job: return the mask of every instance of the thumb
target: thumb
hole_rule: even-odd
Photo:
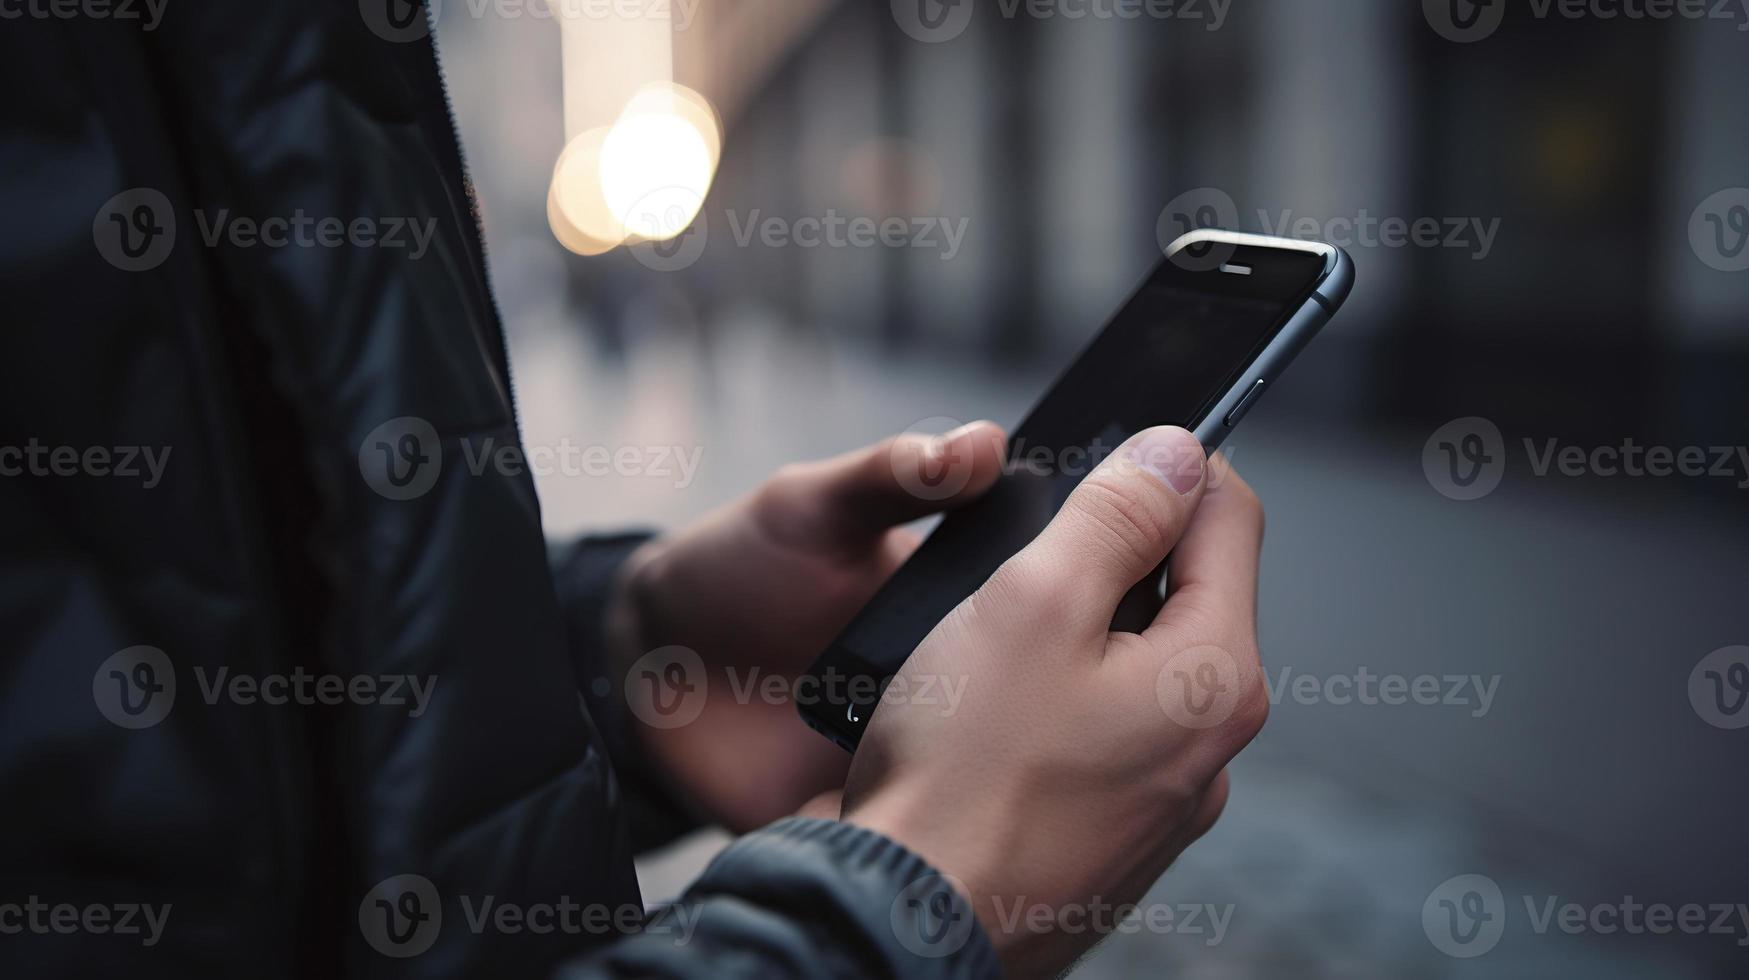
[[[1063,593],[1069,609],[1106,629],[1124,594],[1156,569],[1179,540],[1197,508],[1205,486],[1206,456],[1195,436],[1179,426],[1146,429],[1125,442],[1078,485],[1048,527],[1018,557],[1021,566],[1047,580],[1034,585]]]
[[[985,421],[966,424],[944,435],[903,434],[829,460],[785,468],[765,490],[767,502],[793,525],[798,521],[834,546],[855,546],[870,543],[891,528],[969,502],[984,493],[1000,476],[1006,453],[1006,435],[998,425]]]

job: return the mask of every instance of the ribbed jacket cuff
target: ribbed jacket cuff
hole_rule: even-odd
[[[632,532],[588,537],[549,549],[549,559],[572,653],[580,694],[602,739],[620,786],[633,848],[640,853],[657,848],[698,827],[700,823],[654,767],[635,732],[623,691],[622,664],[612,662],[607,625],[608,606],[618,576],[629,556],[654,535],[646,532]]]
[[[833,939],[862,947],[868,958],[885,964],[885,975],[936,978],[1000,977],[1000,966],[994,949],[969,903],[948,878],[906,847],[864,827],[832,820],[790,816],[739,840],[719,855],[693,887],[694,898],[720,889],[738,897],[806,911],[815,927],[834,933]]]

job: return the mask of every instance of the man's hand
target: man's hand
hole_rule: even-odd
[[[813,796],[841,785],[849,757],[806,727],[797,714],[790,686],[919,543],[900,525],[973,500],[997,480],[1005,454],[1005,435],[993,422],[970,424],[941,437],[906,435],[826,461],[786,467],[751,495],[726,506],[679,533],[650,543],[630,559],[611,614],[622,661],[659,648],[677,645],[697,652],[709,674],[702,714],[677,728],[638,725],[648,750],[678,786],[708,815],[733,831],[750,830],[797,810]],[[770,698],[764,685],[775,676],[780,697]]]
[[[1054,976],[1100,936],[1048,932],[1011,910],[1044,906],[1056,912],[1136,901],[1182,850],[1212,826],[1227,798],[1226,764],[1259,730],[1267,711],[1255,635],[1255,596],[1263,519],[1256,497],[1223,463],[1207,465],[1200,444],[1182,428],[1156,428],[1134,437],[1083,481],[1047,529],[938,626],[905,663],[900,677],[964,680],[959,709],[947,716],[897,700],[881,705],[860,743],[843,797],[843,819],[875,829],[912,848],[952,878],[968,897],[1011,974]],[[1170,553],[1168,601],[1151,626],[1139,634],[1110,632],[1109,624],[1122,596]]]

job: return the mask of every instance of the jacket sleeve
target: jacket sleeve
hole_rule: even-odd
[[[960,893],[920,858],[879,834],[835,821],[789,817],[727,847],[678,903],[653,910],[638,930],[570,968],[564,975],[575,980],[608,976],[671,977],[807,977],[830,976],[981,977],[999,973],[992,948]],[[635,533],[582,539],[550,549],[551,565],[582,696],[606,746],[618,781],[634,845],[641,851],[661,845],[699,825],[644,755],[633,730],[622,689],[624,665],[612,662],[606,624],[608,599],[624,562],[650,535]]]
[[[677,903],[653,910],[641,929],[561,971],[564,980],[627,976],[674,978],[707,977],[864,977],[963,978],[1000,976],[995,951],[964,897],[939,873],[906,848],[872,831],[836,821],[791,817],[744,837],[725,850]]]
[[[633,728],[623,691],[625,664],[615,663],[608,635],[608,602],[617,576],[632,553],[653,535],[647,531],[587,537],[566,544],[549,546],[549,559],[581,699],[602,738],[622,793],[621,800],[634,849],[640,852],[659,847],[700,826],[703,821],[686,806],[646,756]]]

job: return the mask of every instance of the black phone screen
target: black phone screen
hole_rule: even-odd
[[[1220,268],[1198,269],[1165,259],[1011,435],[1008,462],[1000,479],[983,498],[947,515],[920,548],[865,607],[813,668],[830,703],[821,711],[804,710],[814,724],[859,732],[869,713],[848,703],[866,705],[933,627],[1044,528],[1082,477],[1133,433],[1155,425],[1175,424],[1194,429],[1287,321],[1307,301],[1324,273],[1325,259],[1315,253],[1238,245]]]

